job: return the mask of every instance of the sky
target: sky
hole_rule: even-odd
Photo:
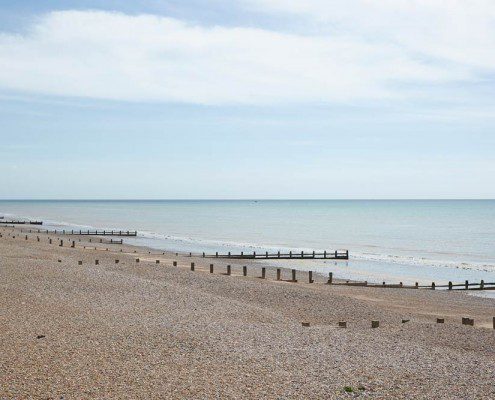
[[[0,1],[0,199],[69,199],[352,198],[495,198],[495,3],[491,0],[210,0],[118,0]]]

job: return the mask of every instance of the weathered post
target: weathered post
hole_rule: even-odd
[[[333,273],[331,272],[329,272],[329,275],[327,283],[330,285],[333,283]]]
[[[156,260],[156,264],[159,264],[160,262],[160,260]]]
[[[40,242],[40,239],[38,235],[37,238],[37,242]]]
[[[435,286],[436,288],[435,283],[436,282],[432,282],[431,289],[434,290],[435,290]]]
[[[484,280],[481,280],[480,285],[480,290],[484,290]]]
[[[276,275],[276,280],[279,281],[281,280],[281,269],[279,268],[277,268]]]
[[[296,269],[292,269],[292,282],[295,283],[297,282],[296,275]]]
[[[138,259],[137,257],[135,260],[136,263],[139,263],[140,261],[139,257]]]
[[[216,258],[218,258],[218,252],[216,252],[215,255]]]
[[[95,260],[95,265],[99,265],[99,260]]]
[[[52,244],[52,240],[53,239],[49,238],[49,244]]]
[[[243,266],[243,276],[247,276],[247,266]]]
[[[62,247],[63,247],[63,240],[60,240],[60,242],[59,246]]]
[[[264,267],[262,267],[262,274],[261,278],[264,279],[266,278],[266,268]],[[495,323],[495,316],[494,318],[494,325]]]
[[[119,262],[119,260],[117,259],[115,259],[115,264],[118,264]]]
[[[448,290],[452,290],[452,285],[453,287],[452,281],[449,281],[448,284]]]
[[[25,235],[25,240],[28,240],[28,235]]]
[[[191,262],[190,266],[190,270],[193,271],[195,271],[195,263],[193,262]]]
[[[289,254],[289,258],[292,258],[292,251],[290,251]]]
[[[469,284],[468,280],[466,280],[465,283],[465,290],[468,290]]]
[[[444,318],[437,318],[436,322],[440,324],[443,324],[444,322]]]
[[[230,277],[231,273],[231,265],[227,265],[227,275],[229,275]]]
[[[173,261],[173,266],[176,267],[177,265],[177,261]]]
[[[75,248],[75,241],[72,241],[71,247],[74,248]]]
[[[379,321],[375,320],[373,320],[371,324],[371,327],[374,328],[378,328],[379,326]]]
[[[311,271],[309,271],[308,276],[308,280],[310,284],[314,283],[313,276],[313,272]]]
[[[205,252],[202,253],[202,258],[205,258]]]
[[[268,251],[266,251],[265,254],[265,258],[268,258]]]
[[[346,328],[347,326],[347,325],[346,321],[342,321],[338,322],[338,327],[341,328]]]
[[[82,261],[78,261],[78,265],[82,265]]]
[[[278,258],[280,258],[280,251],[278,251],[277,254]]]
[[[214,272],[214,264],[210,264],[210,273],[213,274]]]
[[[324,255],[324,259],[328,258],[327,257],[327,251],[325,250],[323,254]]]

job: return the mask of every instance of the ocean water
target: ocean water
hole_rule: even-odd
[[[140,237],[124,241],[162,249],[192,252],[263,251],[289,250],[302,251],[348,249],[351,256],[349,262],[293,261],[284,263],[298,269],[311,269],[325,273],[331,270],[339,277],[377,281],[427,282],[445,280],[461,281],[465,280],[495,282],[495,200],[489,200],[313,200],[283,200],[195,201],[191,200],[135,201],[48,201],[0,201],[0,216],[39,219],[43,220],[45,229],[97,229],[137,230]]]

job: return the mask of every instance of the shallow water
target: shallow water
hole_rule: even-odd
[[[431,282],[444,280],[461,281],[465,280],[495,282],[495,200],[427,201],[303,200],[271,201],[175,201],[0,201],[0,215],[44,219],[46,229],[80,229],[89,228],[138,230],[140,237],[124,241],[169,250],[201,252],[301,250],[308,251],[350,249],[350,262],[326,263],[317,261],[289,262],[298,268],[320,270],[325,273],[331,269],[337,276],[375,281]]]

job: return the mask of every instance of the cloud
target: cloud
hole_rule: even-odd
[[[421,40],[436,29],[427,26],[430,19],[420,25],[426,29],[420,38],[408,38],[409,28],[400,28],[400,21],[387,21],[394,15],[404,19],[412,9],[405,1],[397,0],[404,10],[391,1],[383,1],[383,8],[370,1],[333,2],[341,5],[334,10],[323,1],[285,2],[274,0],[254,0],[249,4],[276,13],[303,13],[323,26],[334,20],[335,29],[309,35],[242,27],[202,26],[171,18],[148,15],[133,16],[119,13],[88,11],[58,11],[40,16],[23,35],[6,33],[0,34],[0,89],[40,94],[129,101],[174,102],[201,104],[262,104],[328,102],[349,103],[362,101],[406,98],[416,95],[404,88],[408,86],[435,86],[477,80],[477,67],[492,69],[495,55],[482,53],[480,49],[490,44],[494,36],[485,39],[483,29],[492,29],[486,23],[476,27],[470,37],[484,40],[469,50],[473,55],[471,63],[460,49],[469,39],[455,46],[442,34],[437,34],[431,42]],[[460,28],[452,34],[459,40],[466,29]],[[434,54],[439,58],[448,60],[449,64],[431,61]],[[429,58],[420,57],[424,52]]]
[[[311,26],[317,26],[320,32],[346,32],[356,38],[365,38],[376,43],[388,43],[401,47],[405,53],[451,63],[493,71],[495,65],[495,25],[495,2],[491,0],[329,0],[241,0],[250,7],[269,14],[284,15],[291,15],[300,19],[305,17]]]

